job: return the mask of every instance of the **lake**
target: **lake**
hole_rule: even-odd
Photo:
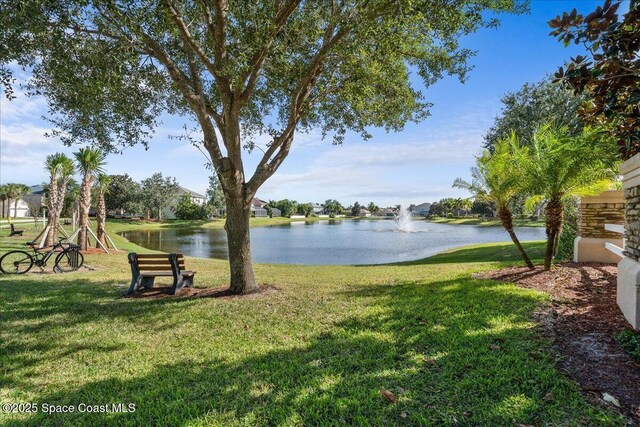
[[[332,265],[376,264],[414,260],[431,256],[448,249],[473,244],[493,242],[510,242],[509,235],[500,227],[482,227],[478,226],[438,224],[420,220],[412,222],[414,232],[408,233],[398,230],[394,220],[327,220],[323,221],[297,221],[284,225],[251,228],[252,255],[255,262],[289,264]],[[170,253],[175,252],[194,257],[228,259],[226,232],[222,229],[192,228],[168,228],[160,230],[140,230],[120,233],[128,240],[146,248]],[[516,230],[521,241],[545,240],[545,228],[521,227]]]

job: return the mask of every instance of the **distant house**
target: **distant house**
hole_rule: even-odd
[[[324,213],[324,208],[322,205],[315,203],[310,203],[308,204],[312,207],[314,215],[319,215]]]
[[[370,217],[371,215],[370,211],[366,210],[368,209],[360,208],[357,212],[357,216],[360,217]]]
[[[394,210],[387,208],[385,209],[380,209],[378,212],[378,216],[389,218],[392,218],[396,216],[396,212]]]
[[[180,185],[175,197],[167,207],[163,208],[162,215],[163,219],[175,219],[175,209],[178,203],[185,195],[189,195],[189,197],[196,205],[203,206],[206,202],[206,196],[181,186]]]
[[[261,208],[265,208],[268,204],[269,203],[265,201],[257,198],[253,198],[251,203],[252,207]]]
[[[271,216],[275,218],[276,217],[281,217],[282,215],[282,213],[280,209],[273,207],[269,206],[269,208],[271,211]]]
[[[426,202],[418,205],[412,205],[409,207],[409,211],[411,212],[413,216],[428,216],[430,211],[431,203]]]
[[[0,209],[3,217],[9,216],[14,217],[29,217],[38,215],[40,207],[44,205],[44,187],[41,185],[35,185],[30,187],[30,191],[22,196],[18,201],[16,210],[15,200],[8,200],[1,202]]]
[[[251,215],[255,217],[268,217],[268,211],[266,208],[268,202],[265,201],[257,198],[253,198],[251,202]]]

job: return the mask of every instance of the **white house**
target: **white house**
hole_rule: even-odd
[[[0,212],[2,213],[2,217],[7,217],[7,216],[23,218],[24,217],[31,217],[38,214],[37,211],[44,202],[43,198],[44,194],[44,189],[42,185],[30,186],[30,192],[23,195],[18,201],[16,210],[15,200],[7,200],[0,203]],[[32,209],[37,212],[31,212]]]
[[[427,216],[429,215],[431,203],[426,202],[418,205],[412,205],[409,207],[409,211],[411,212],[413,216]]]

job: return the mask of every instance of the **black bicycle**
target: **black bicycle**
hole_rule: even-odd
[[[0,258],[0,272],[7,274],[23,274],[28,272],[34,264],[42,269],[53,255],[56,254],[54,268],[54,272],[68,272],[77,270],[84,264],[84,257],[79,251],[79,246],[71,243],[63,243],[61,241],[57,244],[49,248],[36,248],[35,242],[27,242],[26,244],[32,247],[34,253],[30,254],[24,251],[18,250],[12,251],[5,254]]]

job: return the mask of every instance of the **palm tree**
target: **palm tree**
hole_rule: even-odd
[[[487,151],[477,159],[477,167],[472,170],[473,179],[471,183],[459,178],[454,181],[453,187],[461,188],[471,191],[477,199],[495,203],[498,209],[498,216],[504,229],[506,230],[528,268],[534,269],[535,267],[518,239],[513,226],[512,212],[509,206],[515,197],[520,194],[523,186],[523,176],[518,167],[514,167],[519,161],[520,154],[519,143],[513,132],[510,137],[499,140],[495,144],[493,153]]]
[[[26,185],[22,184],[15,184],[14,191],[14,218],[18,217],[17,216],[17,206],[19,201],[22,197],[22,196],[30,192],[30,187]]]
[[[567,127],[558,127],[548,124],[539,129],[534,135],[531,146],[523,148],[524,160],[522,164],[530,184],[529,193],[534,195],[528,200],[529,204],[546,200],[545,217],[547,240],[544,265],[546,270],[550,269],[556,253],[564,218],[564,200],[568,197],[596,194],[611,187],[618,172],[618,164],[615,145],[603,130],[585,129],[578,136],[572,136]]]
[[[106,154],[97,148],[90,147],[82,148],[74,154],[78,169],[82,174],[82,180],[79,204],[80,209],[79,216],[79,228],[78,243],[81,250],[86,250],[88,245],[87,236],[87,232],[89,225],[89,212],[91,205],[91,189],[96,176],[103,172],[102,168],[105,163]]]
[[[15,183],[10,183],[5,186],[6,190],[6,194],[9,208],[8,210],[7,217],[10,223],[11,216],[10,211],[11,204],[13,201],[14,209],[14,218],[18,217],[17,216],[17,207],[20,197],[25,194],[29,191],[29,187],[23,184]]]
[[[45,163],[45,169],[49,174],[48,194],[46,202],[48,213],[48,220],[49,230],[46,239],[46,245],[49,246],[56,243],[58,230],[60,222],[60,218],[64,204],[65,192],[69,181],[74,172],[74,166],[72,160],[63,153],[57,153],[47,156]]]
[[[99,242],[100,242],[105,246],[107,245],[105,228],[106,216],[106,210],[105,195],[109,192],[109,188],[112,178],[110,175],[103,174],[99,174],[97,178],[97,188],[98,198],[96,214],[97,226],[97,232],[96,234]],[[100,246],[96,241],[96,247]]]
[[[2,207],[0,213],[1,217],[4,218],[5,216],[6,209],[5,208],[5,202],[6,202],[8,198],[8,194],[6,193],[8,192],[7,185],[0,185],[0,202],[2,202]]]

